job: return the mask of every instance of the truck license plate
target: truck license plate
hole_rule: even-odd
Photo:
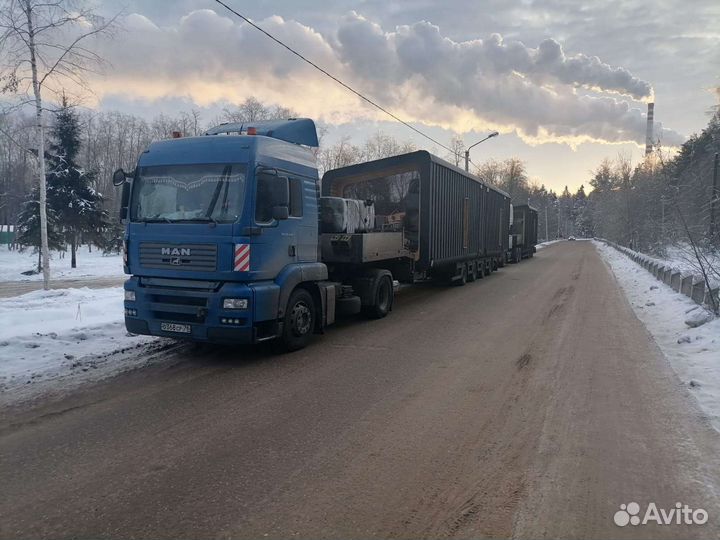
[[[169,323],[161,322],[161,330],[163,331],[181,333],[191,333],[191,326],[188,324],[183,324]]]

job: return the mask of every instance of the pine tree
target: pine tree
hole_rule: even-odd
[[[38,254],[38,272],[42,272],[41,245],[41,231],[40,216],[39,187],[36,186],[23,203],[21,211],[18,217],[18,230],[17,243],[21,246],[21,250],[29,246],[33,246]],[[48,225],[48,247],[52,250],[60,250],[64,248],[63,238],[59,232],[59,227],[57,215],[53,210],[49,208],[47,213]]]
[[[103,254],[108,254],[115,253],[119,254],[123,247],[124,233],[124,225],[118,220],[112,220],[104,227],[103,227],[96,242],[98,246],[103,252]]]
[[[63,236],[70,245],[71,255],[71,267],[76,269],[76,256],[78,244],[81,238],[97,242],[101,231],[108,225],[107,214],[103,209],[103,196],[93,188],[95,174],[84,171],[76,162],[80,147],[80,125],[76,116],[63,97],[62,107],[56,114],[56,121],[52,131],[55,142],[50,146],[49,171],[47,175],[48,195],[49,205],[61,223]]]

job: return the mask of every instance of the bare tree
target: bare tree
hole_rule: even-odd
[[[229,122],[239,123],[259,121],[275,119],[285,119],[299,116],[291,109],[280,106],[267,106],[256,98],[251,96],[235,108],[225,107],[221,115],[222,121]]]
[[[503,180],[505,170],[505,166],[503,162],[493,159],[489,159],[477,166],[475,171],[476,175],[486,182],[490,183],[497,186],[500,186]]]
[[[44,96],[45,91],[58,96],[71,88],[81,91],[88,90],[84,75],[101,64],[103,60],[85,45],[92,37],[108,32],[116,17],[106,20],[96,16],[91,10],[65,0],[1,0],[0,5],[0,48],[3,52],[0,67],[0,92],[14,94],[18,99],[14,107],[33,106],[35,113],[37,176],[39,187],[42,267],[45,290],[49,288],[49,261],[45,151]]]
[[[451,151],[447,153],[447,159],[457,167],[462,167],[464,163],[465,144],[461,136],[457,134],[454,134],[450,141],[449,147]]]

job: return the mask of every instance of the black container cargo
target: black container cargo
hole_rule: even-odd
[[[462,263],[469,262],[468,269],[477,269],[481,264],[488,268],[503,265],[508,247],[510,198],[508,194],[483,182],[476,177],[423,150],[328,171],[322,178],[322,195],[375,201],[376,230],[402,230],[414,255],[416,271],[431,273],[453,272],[462,267]]]
[[[537,244],[538,214],[537,210],[528,204],[513,205],[513,223],[511,231],[514,249],[512,257],[517,263],[522,258],[532,257],[535,251],[535,245]]]

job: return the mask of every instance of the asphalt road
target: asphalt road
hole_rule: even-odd
[[[277,357],[262,349],[212,348],[183,350],[171,361],[90,387],[59,402],[38,404],[31,410],[7,410],[0,421],[0,536],[4,538],[439,538],[516,537],[527,538],[715,538],[719,536],[720,436],[711,428],[634,315],[610,273],[589,242],[560,243],[539,252],[534,258],[462,288],[422,286],[402,291],[388,320],[344,322],[298,353]],[[709,512],[707,525],[614,525],[613,516],[621,504],[635,501],[671,510],[677,501]]]

